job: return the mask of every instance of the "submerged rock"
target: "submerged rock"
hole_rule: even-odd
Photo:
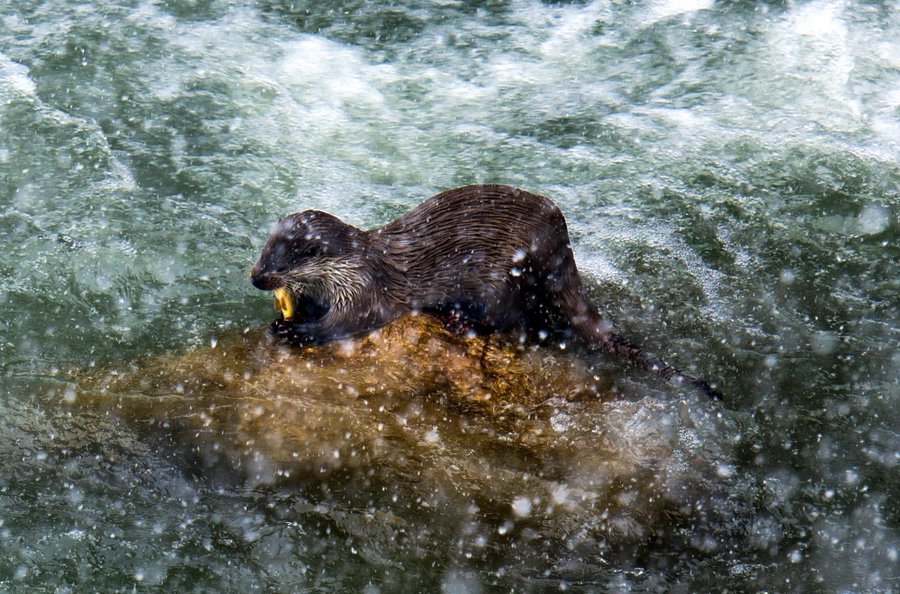
[[[247,465],[247,455],[275,470],[304,464],[329,469],[369,464],[382,458],[396,459],[398,442],[419,451],[402,452],[418,456],[429,448],[445,449],[456,438],[475,444],[470,434],[491,427],[489,439],[509,444],[540,445],[540,435],[552,427],[545,422],[555,403],[580,401],[601,402],[615,395],[611,387],[582,358],[557,356],[552,350],[525,346],[504,335],[462,337],[450,332],[429,315],[408,316],[362,337],[300,348],[273,344],[260,328],[222,338],[207,348],[145,360],[122,368],[78,376],[75,392],[68,390],[66,400],[93,407],[107,407],[129,420],[195,434],[192,441],[214,446],[203,454],[206,466],[223,456],[231,458],[229,466],[240,470],[245,481],[266,483],[279,482],[286,471],[269,474],[257,464]]]
[[[423,315],[406,317],[361,338],[301,348],[272,345],[260,328],[222,338],[209,348],[142,361],[127,368],[77,375],[72,408],[113,413],[151,441],[171,452],[173,461],[218,486],[265,494],[284,515],[325,517],[341,529],[365,539],[372,559],[403,557],[396,549],[399,532],[407,535],[404,547],[427,545],[429,530],[459,530],[461,542],[478,549],[499,540],[549,538],[552,546],[575,551],[581,543],[601,551],[628,543],[648,543],[671,536],[697,513],[732,513],[734,505],[720,505],[736,477],[723,478],[720,468],[730,463],[729,425],[716,406],[691,393],[690,401],[671,398],[622,398],[587,360],[572,352],[521,346],[513,336],[461,337],[446,331],[437,320]]]

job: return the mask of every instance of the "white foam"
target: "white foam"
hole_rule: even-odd
[[[811,2],[807,4],[797,5],[788,21],[788,25],[794,33],[804,36],[825,37],[832,37],[836,36],[841,39],[846,38],[846,28],[841,20],[839,12],[843,7],[844,1],[834,2],[829,0],[824,2]]]
[[[356,102],[380,109],[385,109],[385,100],[376,82],[381,78],[379,70],[393,78],[392,67],[370,65],[364,60],[360,52],[324,38],[309,36],[288,45],[283,56],[276,65],[279,82],[288,88],[302,91],[304,96],[296,99],[306,98],[333,105],[340,105],[347,102]]]
[[[36,91],[36,85],[29,75],[29,70],[25,65],[12,61],[5,55],[0,52],[0,96],[5,93],[4,87],[14,94],[30,96],[34,95]]]
[[[650,2],[648,9],[648,17],[647,22],[652,23],[672,17],[680,15],[686,15],[690,13],[713,8],[714,4],[714,0],[662,0],[655,2]]]
[[[541,15],[544,21],[543,27],[537,28],[541,23],[528,23],[530,30],[547,31],[550,36],[538,46],[543,59],[553,62],[562,62],[571,64],[573,60],[579,60],[593,49],[597,42],[593,31],[598,21],[610,19],[609,8],[604,2],[594,2],[586,6],[581,5],[562,7],[548,14],[538,11],[529,11],[533,15]]]
[[[850,79],[856,65],[856,49],[853,45],[844,15],[845,5],[843,1],[826,0],[795,6],[779,26],[773,28],[769,38],[769,58],[765,65],[766,69],[777,76],[772,82],[781,84],[796,97],[794,107],[808,113],[824,126],[834,129],[857,128],[862,112],[861,104],[850,86]]]

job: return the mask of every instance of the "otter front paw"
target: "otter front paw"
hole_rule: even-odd
[[[270,334],[277,340],[297,345],[304,344],[308,344],[316,342],[316,330],[312,324],[297,323],[280,318],[270,322],[268,329]]]
[[[291,325],[291,323],[287,321],[280,317],[281,318],[276,319],[269,323],[268,328],[269,333],[275,336],[283,336],[288,330]]]

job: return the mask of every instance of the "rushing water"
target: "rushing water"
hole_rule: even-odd
[[[473,0],[375,2],[98,0],[87,3],[31,0],[5,3],[0,12],[0,582],[3,591],[542,591],[717,590],[894,591],[900,586],[898,351],[900,160],[900,11],[894,2],[830,0],[791,3],[660,0],[646,3]],[[251,288],[246,273],[275,217],[304,207],[324,208],[362,227],[381,224],[441,189],[481,181],[511,183],[553,197],[566,214],[580,268],[597,303],[631,338],[701,376],[717,380],[727,399],[722,408],[611,361],[598,363],[622,395],[600,403],[555,400],[545,416],[510,421],[461,411],[427,394],[411,394],[402,415],[396,401],[340,401],[344,416],[317,425],[296,408],[284,416],[308,428],[303,451],[256,451],[250,436],[241,455],[304,460],[279,479],[256,481],[184,459],[201,433],[169,433],[165,417],[148,430],[139,413],[113,415],[76,398],[69,376],[125,366],[135,370],[166,353],[200,353],[272,317],[271,297]],[[391,457],[317,467],[315,434],[352,419],[346,441],[366,443],[368,426],[396,422]],[[174,363],[163,378],[182,390]],[[327,392],[309,406],[330,406]]]

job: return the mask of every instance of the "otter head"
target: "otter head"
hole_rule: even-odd
[[[359,253],[365,246],[365,233],[325,212],[308,210],[281,218],[272,231],[258,260],[251,270],[251,281],[258,289],[275,291],[275,308],[280,310],[285,320],[313,321],[322,317],[334,306],[347,301],[352,296],[347,293],[355,290],[362,281],[353,277]]]

